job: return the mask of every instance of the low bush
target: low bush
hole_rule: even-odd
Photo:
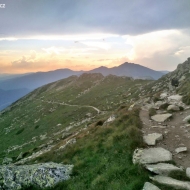
[[[24,130],[24,128],[22,128],[16,132],[16,136],[17,135],[21,134]]]
[[[156,109],[154,108],[150,108],[149,111],[149,115],[150,117],[156,114]]]

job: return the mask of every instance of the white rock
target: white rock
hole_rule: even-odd
[[[175,151],[177,154],[182,152],[186,152],[187,151],[187,147],[178,147],[180,148],[176,148]]]
[[[167,97],[169,95],[166,93],[162,93],[161,95],[160,93],[160,98],[163,99]]]
[[[151,134],[147,134],[149,135],[143,136],[143,138],[144,142],[148,145],[155,145],[157,141],[162,140],[163,139],[163,135],[159,133],[153,133]]]
[[[173,101],[178,101],[178,102],[182,100],[182,96],[177,94],[178,95],[173,95],[168,97],[169,102],[170,101],[175,100]]]
[[[185,122],[188,122],[190,119],[190,115],[186,117],[182,120]]]
[[[152,164],[146,165],[146,168],[150,171],[156,174],[163,175],[168,175],[170,172],[175,171],[182,171],[182,169],[175,166],[171,164],[165,163],[159,163],[157,164]]]
[[[133,157],[133,162],[134,164],[138,163],[143,164],[150,164],[154,163],[170,161],[172,160],[172,156],[171,152],[170,152],[167,150],[163,148],[159,147],[157,148],[140,149],[136,149],[134,152]]]
[[[182,181],[177,180],[170,177],[163,176],[157,175],[158,176],[150,177],[153,181],[159,182],[157,183],[163,184],[168,186],[173,187],[177,189],[183,189],[190,190],[190,182]]]
[[[189,166],[186,170],[186,176],[190,178],[190,168]]]
[[[162,101],[157,101],[155,104],[156,107],[159,107],[163,104],[165,103]]]
[[[158,187],[148,182],[147,181],[144,185],[143,190],[160,190]]]
[[[164,122],[165,121],[173,115],[171,114],[167,113],[169,114],[159,114],[152,116],[151,115],[151,119],[157,122]]]
[[[178,106],[174,105],[169,105],[167,109],[169,112],[170,110],[179,111],[180,110]]]
[[[187,78],[183,75],[179,80],[179,82],[180,82],[186,79]]]
[[[113,115],[111,115],[104,123],[104,124],[112,122],[115,120],[115,116]]]
[[[128,110],[130,111],[134,109],[132,108],[136,105],[134,104],[132,104],[129,108]]]

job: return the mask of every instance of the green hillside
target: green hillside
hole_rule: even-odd
[[[143,80],[136,80],[126,77],[119,77],[112,75],[105,77],[100,74],[84,74],[79,77],[74,76],[49,84],[37,89],[15,103],[1,113],[0,122],[0,142],[1,146],[0,153],[0,161],[3,162],[4,157],[12,158],[14,163],[19,164],[42,162],[52,161],[67,164],[74,164],[74,170],[72,179],[59,185],[55,188],[62,187],[69,189],[98,189],[136,189],[141,187],[147,177],[138,166],[133,166],[131,159],[133,150],[138,146],[143,146],[141,133],[139,129],[141,128],[141,123],[138,117],[138,109],[133,112],[128,112],[129,106],[134,103],[139,96],[143,86],[149,83],[149,81]],[[109,117],[114,115],[116,120],[111,124],[102,125]],[[138,179],[135,175],[139,175]]]

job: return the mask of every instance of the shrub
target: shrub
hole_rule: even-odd
[[[104,122],[104,121],[101,120],[99,121],[94,125],[97,126],[102,126]]]
[[[39,127],[39,125],[37,125],[36,124],[35,129],[38,129]]]
[[[21,134],[24,130],[24,128],[22,128],[16,132],[16,136],[17,135]]]
[[[170,105],[167,103],[165,103],[161,105],[160,108],[161,109],[165,109],[163,110],[168,109],[166,108]]]
[[[149,115],[150,117],[156,114],[156,110],[154,108],[150,108],[149,111]]]
[[[24,158],[29,155],[32,154],[28,151],[27,151],[23,153],[23,158]]]

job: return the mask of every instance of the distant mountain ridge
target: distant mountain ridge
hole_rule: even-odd
[[[132,77],[136,79],[138,78],[143,79],[152,79],[150,80],[161,78],[164,74],[164,73],[150,69],[146,67],[137,64],[129,63],[125,63],[121,65],[116,67],[109,68],[102,66],[89,71],[75,71],[68,69],[59,69],[54,71],[44,72],[40,72],[28,74],[23,75],[25,76],[16,75],[18,76],[14,78],[10,78],[7,80],[0,80],[0,89],[4,90],[4,92],[0,91],[0,95],[1,99],[0,104],[0,110],[6,107],[6,105],[9,105],[15,101],[33,90],[44,85],[69,77],[73,75],[79,76],[83,73],[99,73],[105,76],[111,75],[122,76]],[[23,91],[23,89],[27,89],[27,91]],[[6,90],[6,93],[9,95],[4,95]],[[10,77],[12,76],[7,76]]]
[[[89,71],[87,72],[94,73],[100,73],[106,76],[110,74],[112,74],[118,76],[124,76],[133,77],[134,79],[141,78],[151,78],[156,80],[160,78],[164,75],[162,72],[156,71],[138,64],[130,63],[125,62],[125,63],[122,64],[116,67],[109,68],[105,67],[100,67]]]
[[[83,73],[100,73],[105,76],[109,75],[110,74],[118,76],[127,76],[135,78],[151,78],[156,80],[164,75],[164,73],[157,71],[151,69],[137,64],[129,63],[125,63],[116,67],[109,68],[102,66],[98,68],[93,69],[89,71],[75,71],[68,69],[59,69],[54,71],[33,73],[25,76],[22,76],[11,79],[1,82],[0,83],[0,89],[8,90],[21,88],[25,88],[34,89],[46,84],[65,78],[66,78],[72,75],[79,75]]]

